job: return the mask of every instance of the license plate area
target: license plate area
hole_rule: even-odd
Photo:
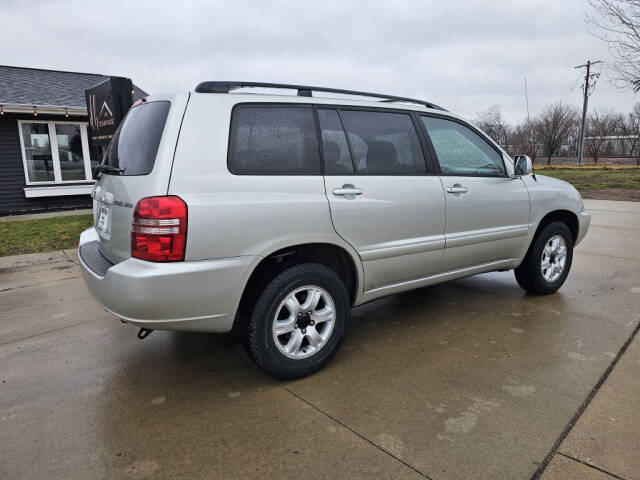
[[[110,214],[111,214],[109,206],[99,202],[98,207],[96,226],[97,230],[98,230],[106,234],[108,233],[109,227]]]

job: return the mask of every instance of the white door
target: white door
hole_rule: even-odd
[[[365,280],[365,291],[371,291],[424,277],[436,271],[443,254],[445,209],[443,188],[438,177],[428,173],[422,149],[412,117],[409,113],[386,111],[340,110],[319,108],[317,112],[321,130],[326,190],[334,226],[337,232],[356,249],[363,261]]]
[[[455,120],[432,116],[421,116],[436,154],[440,168],[440,176],[445,193],[446,209],[446,245],[440,271],[444,272],[517,258],[521,254],[524,237],[528,234],[530,206],[528,191],[520,178],[510,178],[507,174],[502,154],[479,133],[461,122]]]

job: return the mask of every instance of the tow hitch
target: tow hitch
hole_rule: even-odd
[[[153,332],[153,329],[140,328],[139,333],[138,331],[137,337],[141,340],[145,339],[149,334]]]

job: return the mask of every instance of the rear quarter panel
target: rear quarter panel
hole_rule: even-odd
[[[102,251],[114,264],[131,257],[131,227],[135,204],[142,198],[159,195],[166,195],[177,140],[181,122],[189,97],[187,93],[168,96],[148,96],[148,102],[159,101],[170,101],[171,105],[152,171],[148,175],[128,176],[101,175],[96,183],[95,192],[99,194],[102,190],[112,195],[114,202],[111,207],[111,216],[106,234],[99,232],[104,249]]]
[[[234,175],[227,169],[227,154],[231,111],[238,100],[232,95],[203,94],[193,93],[186,111],[174,161],[168,193],[180,196],[188,204],[188,223],[186,260],[201,260],[251,255],[266,256],[282,248],[296,244],[324,242],[340,246],[349,252],[361,273],[361,266],[356,253],[335,231],[332,225],[323,177],[319,175],[290,176],[262,175]]]

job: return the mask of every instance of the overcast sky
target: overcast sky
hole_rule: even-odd
[[[590,60],[612,60],[605,44],[589,34],[583,17],[588,7],[587,0],[386,1],[198,1],[100,2],[78,1],[27,1],[1,0],[0,9],[3,27],[0,58],[2,64],[127,76],[150,93],[192,89],[202,80],[236,80],[298,83],[379,92],[426,99],[468,117],[497,103],[511,122],[526,118],[523,78],[527,78],[531,115],[537,113],[546,103],[562,100],[581,107],[579,71],[573,67]],[[605,63],[593,96],[589,105],[627,110],[639,97],[616,89],[606,80],[607,67]]]

